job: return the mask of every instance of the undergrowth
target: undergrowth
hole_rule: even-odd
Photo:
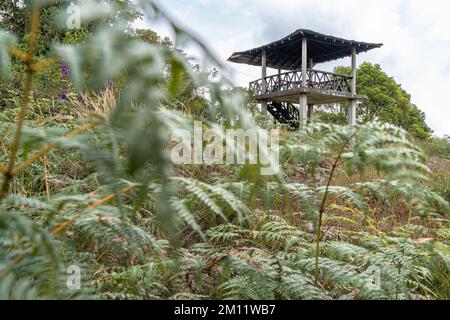
[[[448,299],[450,268],[448,197],[432,186],[434,178],[424,151],[410,141],[408,133],[389,124],[373,123],[353,127],[315,123],[293,133],[281,128],[281,174],[272,177],[260,176],[258,165],[173,166],[168,155],[170,131],[181,128],[191,130],[196,114],[208,126],[223,135],[224,127],[254,128],[256,124],[243,106],[247,103],[240,91],[226,90],[230,85],[226,78],[211,81],[211,73],[192,66],[183,54],[171,47],[149,44],[132,37],[118,27],[105,22],[108,11],[98,10],[85,21],[98,26],[96,30],[82,43],[55,45],[47,57],[35,57],[40,13],[46,2],[33,1],[28,51],[22,51],[11,33],[0,31],[0,63],[3,82],[12,81],[11,61],[22,64],[25,78],[20,98],[7,96],[0,118],[1,175],[0,206],[0,299],[28,298],[180,299]],[[40,73],[61,63],[70,69],[69,92],[55,104],[54,98],[36,96],[33,85]],[[207,60],[219,65],[201,42],[178,26],[151,1],[140,1],[139,7],[149,19],[163,18],[173,27],[177,44],[195,43],[203,50]],[[72,291],[67,285],[67,269],[70,265],[81,269],[81,289]],[[201,112],[189,112],[184,104],[188,87],[197,91],[187,97],[203,103]]]

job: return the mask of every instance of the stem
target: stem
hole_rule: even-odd
[[[57,226],[52,230],[52,234],[56,235],[62,232],[77,221],[80,217],[81,216],[75,216],[73,218],[62,223]],[[84,209],[84,211],[88,211],[97,208],[97,207],[102,205],[115,198],[118,195],[113,193],[95,202],[95,203],[88,206]],[[136,186],[132,185],[134,186],[129,186],[122,189],[122,193],[125,194],[129,192],[135,188]]]
[[[314,282],[315,286],[319,285],[318,284],[319,274],[319,262],[320,246],[321,232],[322,220],[326,202],[328,196],[329,188],[331,184],[335,171],[338,165],[342,155],[348,145],[354,136],[356,132],[354,132],[342,146],[333,164],[327,183],[324,195],[322,199],[321,205],[319,211],[319,216],[316,237],[316,244],[315,259]]]
[[[396,288],[395,300],[398,300],[399,295],[400,291],[400,289],[397,283]],[[402,266],[399,262],[398,271],[399,276],[401,273],[401,268]]]
[[[34,5],[32,9],[30,36],[28,44],[28,51],[25,58],[26,70],[26,75],[23,94],[20,105],[20,110],[16,125],[16,129],[13,142],[10,150],[8,166],[4,174],[4,178],[0,188],[0,202],[4,198],[8,190],[11,181],[14,175],[13,171],[18,150],[20,145],[20,141],[27,111],[32,92],[34,77],[33,61],[36,51],[40,22],[40,6]]]
[[[14,175],[25,169],[43,156],[44,156],[51,150],[57,147],[57,145],[55,144],[45,144],[41,149],[36,152],[27,160],[16,167],[12,169],[11,173]],[[82,126],[71,131],[64,135],[66,137],[73,137],[78,135],[92,128],[94,128],[94,124],[90,123],[89,123]],[[1,167],[0,170],[1,172]]]
[[[48,202],[50,199],[50,194],[48,181],[47,168],[47,157],[45,154],[43,158],[44,173],[44,177],[45,189],[47,200]]]

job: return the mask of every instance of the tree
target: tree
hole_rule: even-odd
[[[365,62],[357,70],[357,93],[366,97],[368,99],[362,100],[357,110],[357,118],[359,123],[364,123],[376,120],[391,123],[405,129],[417,137],[423,139],[430,137],[432,131],[425,122],[425,114],[415,105],[411,101],[411,96],[393,78],[386,74],[378,64],[373,64]],[[331,121],[337,123],[342,123],[347,109],[348,105],[344,103],[336,115],[331,115],[327,110],[334,107],[330,106],[323,106],[318,113],[319,119]],[[336,73],[351,75],[351,68],[340,66],[334,69]]]
[[[154,45],[157,45],[165,47],[172,48],[174,45],[169,37],[162,37],[156,32],[150,29],[141,29],[140,28],[133,30],[131,33],[132,36],[141,40],[146,43]]]
[[[65,42],[68,38],[70,43],[74,39],[85,39],[86,27],[90,32],[92,26],[83,26],[83,28],[70,30],[66,29],[59,29],[55,27],[56,18],[59,12],[65,8],[71,3],[76,4],[80,3],[80,0],[71,1],[67,0],[53,0],[43,8],[41,14],[41,27],[39,36],[43,44],[39,50],[38,54],[43,54],[48,51],[52,42]],[[16,35],[19,39],[23,39],[29,31],[27,18],[30,14],[31,0],[2,0],[0,3],[0,29],[9,31]],[[141,12],[136,9],[131,0],[101,0],[99,1],[115,7],[114,14],[107,18],[109,24],[126,21],[129,27],[136,20],[142,16]]]
[[[26,5],[22,1],[18,0],[8,0],[0,2],[0,28],[10,31],[14,33],[19,36],[23,35],[26,28],[27,20],[27,13],[25,9]]]

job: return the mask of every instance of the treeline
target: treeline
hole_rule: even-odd
[[[357,70],[357,93],[368,98],[361,101],[360,105],[357,110],[357,118],[359,123],[366,123],[372,121],[379,121],[393,124],[406,130],[419,139],[425,139],[430,138],[433,132],[426,122],[425,113],[417,106],[411,102],[411,95],[402,88],[401,84],[397,83],[394,78],[383,71],[380,65],[364,62]],[[340,105],[328,105],[320,107],[316,118],[322,121],[340,124],[345,124],[348,104],[344,103]],[[340,66],[335,68],[335,72],[340,74],[351,75],[351,67]]]

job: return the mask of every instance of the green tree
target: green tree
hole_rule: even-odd
[[[87,37],[86,30],[92,31],[94,25],[84,26],[80,29],[69,30],[56,28],[55,23],[57,20],[57,14],[63,12],[62,9],[72,4],[82,3],[82,0],[76,0],[72,1],[66,0],[52,0],[50,5],[45,6],[42,10],[41,15],[41,26],[39,36],[41,40],[41,46],[38,50],[38,55],[43,54],[49,50],[52,43],[59,42],[67,42],[72,43],[76,40],[83,40]],[[29,31],[28,21],[27,17],[30,15],[31,0],[9,0],[0,2],[0,29],[6,30],[11,32],[21,39],[27,39],[26,35]],[[111,24],[126,21],[129,28],[133,22],[141,17],[141,12],[133,5],[132,0],[102,0],[101,2],[114,6],[115,10],[113,14],[107,18],[107,22]]]
[[[415,105],[411,101],[411,96],[392,77],[386,74],[378,64],[373,64],[365,62],[357,70],[357,93],[368,98],[362,101],[357,111],[358,123],[364,123],[376,120],[393,124],[401,127],[413,134],[418,138],[425,139],[429,137],[432,131],[425,122],[425,114]],[[319,119],[342,124],[345,120],[345,115],[347,108],[347,104],[343,104],[335,115],[326,111],[333,107],[325,106],[318,113]],[[340,66],[334,69],[336,73],[351,75],[351,69],[348,67]]]
[[[150,29],[143,29],[137,28],[131,32],[131,35],[141,40],[146,43],[153,45],[159,45],[161,46],[170,48],[174,46],[170,38],[168,37],[162,37],[156,32]]]
[[[0,28],[10,31],[17,35],[23,35],[26,28],[27,22],[27,17],[26,6],[23,1],[17,0],[11,0],[9,1],[4,1],[0,2]]]

